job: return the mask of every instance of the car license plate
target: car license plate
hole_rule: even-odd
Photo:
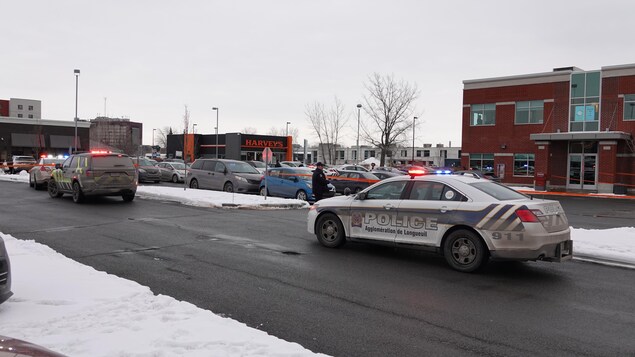
[[[552,205],[547,205],[543,206],[544,212],[546,214],[555,214],[559,212],[560,211],[559,206],[560,205],[554,204],[550,204]]]
[[[111,173],[110,176],[115,177],[121,176],[120,175],[120,173]]]

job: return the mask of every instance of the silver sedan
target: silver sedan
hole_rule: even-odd
[[[185,177],[186,171],[186,166],[184,163],[174,162],[162,162],[157,164],[158,169],[159,168],[162,181],[170,181],[174,183],[183,182]]]

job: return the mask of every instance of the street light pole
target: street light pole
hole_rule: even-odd
[[[412,161],[412,165],[414,165],[415,161],[415,130],[416,120],[419,118],[415,116],[413,119],[413,144]]]
[[[77,126],[78,120],[78,78],[80,73],[80,69],[74,69],[74,73],[76,78],[76,87],[75,108],[74,129],[74,150],[73,154],[77,152],[78,137],[78,130]]]
[[[152,145],[154,148],[155,144],[155,133],[156,129],[152,129]]]
[[[362,105],[361,104],[357,104],[358,113],[357,138],[356,144],[357,148],[356,155],[356,164],[360,163],[359,162],[360,152],[359,138],[360,128],[360,111],[362,107]]]
[[[217,160],[219,158],[218,153],[218,131],[219,125],[218,127],[219,121],[218,122],[219,114],[219,108],[217,107],[213,107],[212,110],[215,111],[216,111],[216,125],[215,129],[216,139],[216,146],[215,144],[216,149],[216,153],[215,154]]]
[[[291,122],[287,121],[286,124],[286,135],[288,138],[289,134],[289,124],[291,124]]]

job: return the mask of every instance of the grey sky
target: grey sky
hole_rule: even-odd
[[[635,62],[635,48],[627,44],[635,2],[625,1],[440,1],[432,3],[421,1],[207,1],[59,0],[53,1],[5,0],[1,6],[0,99],[21,98],[42,100],[43,119],[73,120],[74,115],[75,83],[73,69],[82,69],[79,84],[79,117],[87,119],[104,114],[104,100],[107,96],[107,114],[112,117],[125,117],[144,123],[144,143],[151,143],[152,128],[171,126],[181,130],[185,104],[191,112],[190,123],[197,123],[197,133],[214,133],[216,114],[210,108],[220,107],[220,132],[234,132],[253,126],[263,135],[272,127],[283,129],[287,121],[300,130],[300,138],[316,142],[304,113],[306,104],[317,101],[330,105],[337,95],[350,111],[350,128],[343,134],[346,144],[355,143],[356,107],[364,92],[363,84],[371,73],[389,74],[417,85],[422,93],[416,104],[421,122],[417,126],[417,145],[428,143],[461,144],[462,80],[551,71],[553,67],[577,66],[586,70]]]

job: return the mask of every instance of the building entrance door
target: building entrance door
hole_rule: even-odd
[[[567,187],[571,189],[593,190],[597,189],[597,154],[579,154],[569,154],[568,176]]]

